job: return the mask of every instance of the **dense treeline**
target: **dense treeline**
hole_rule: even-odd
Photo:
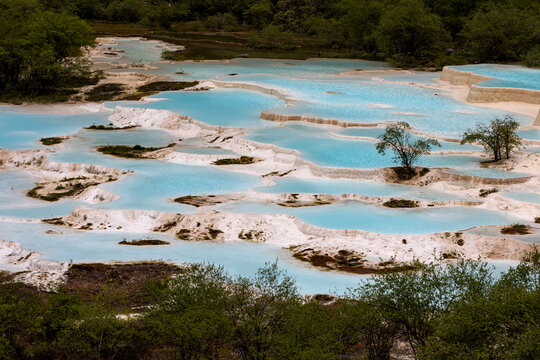
[[[72,88],[97,81],[96,74],[92,73],[88,64],[79,57],[82,51],[81,47],[93,44],[93,37],[91,28],[83,21],[73,14],[51,10],[42,5],[36,0],[0,0],[0,97],[8,100],[17,99],[34,98],[40,95],[53,95],[53,99],[61,100],[73,92]]]
[[[121,286],[132,282],[114,278],[121,276],[112,269],[107,271],[111,285],[90,296],[86,293],[41,293],[20,284],[4,283],[0,285],[0,359],[333,359],[390,359],[390,354],[408,353],[419,359],[540,359],[540,320],[540,264],[537,254],[495,280],[489,268],[481,262],[462,262],[452,266],[429,265],[420,273],[397,273],[378,276],[374,281],[330,302],[327,296],[301,297],[294,282],[278,269],[276,264],[266,265],[253,278],[230,277],[220,267],[195,265],[164,283],[154,281],[141,286],[138,294],[125,294]],[[135,298],[138,306],[131,310]]]
[[[250,44],[255,47],[282,48],[289,49],[297,46],[293,34],[311,34],[321,47],[353,49],[359,56],[391,59],[402,66],[419,64],[440,66],[449,63],[474,62],[511,62],[522,61],[531,66],[540,66],[540,3],[535,0],[165,0],[42,0],[49,6],[70,11],[85,19],[121,22],[141,22],[149,26],[167,28],[182,23],[185,29],[202,30],[206,29],[230,31],[239,29],[243,26],[259,29],[259,33],[254,36]]]

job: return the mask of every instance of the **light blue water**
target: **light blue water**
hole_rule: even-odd
[[[538,140],[540,140],[540,129],[532,129],[528,130],[518,130],[517,133],[519,136],[525,139]]]
[[[418,130],[426,132],[455,138],[459,138],[465,130],[473,126],[478,122],[488,122],[496,116],[502,117],[508,113],[500,110],[477,107],[459,102],[450,97],[441,95],[435,90],[400,84],[393,84],[365,79],[342,78],[329,80],[320,80],[300,81],[296,79],[263,75],[251,75],[232,80],[257,84],[282,91],[299,100],[290,107],[275,109],[279,113],[310,116],[362,123],[379,123],[387,121],[405,121]],[[520,123],[528,125],[532,122],[532,118],[516,114],[512,114]]]
[[[342,179],[310,179],[288,178],[275,179],[276,185],[272,186],[262,187],[254,190],[267,193],[300,193],[323,194],[358,194],[366,196],[383,197],[387,197],[392,196],[409,199],[417,199],[433,201],[458,200],[463,200],[461,197],[443,192],[426,189],[412,186],[383,183],[371,181],[346,180]]]
[[[118,63],[125,63],[129,65],[136,64],[152,64],[161,61],[161,55],[162,49],[158,48],[159,42],[150,40],[148,41],[133,40],[117,39],[117,44],[104,44],[98,47],[105,49],[109,48],[109,47],[125,51],[116,54],[123,55],[120,58],[96,57],[97,60]]]
[[[60,136],[76,132],[83,127],[95,124],[108,124],[106,119],[109,114],[105,113],[79,114],[80,115],[39,114],[9,111],[12,107],[6,107],[0,107],[0,148],[16,150],[36,148],[40,148],[44,147],[38,140],[43,137]]]
[[[485,64],[480,64],[472,65],[455,66],[450,67],[458,70],[467,71],[486,76],[494,78],[481,83],[478,85],[489,87],[498,87],[521,88],[536,90],[540,90],[540,70],[533,68],[529,68],[521,66],[513,65]]]
[[[278,258],[278,265],[296,280],[302,292],[306,294],[335,292],[342,293],[349,287],[357,286],[361,281],[365,281],[369,277],[328,271],[320,271],[293,259],[289,252],[277,246],[263,243],[258,244],[246,242],[225,243],[180,241],[163,234],[143,234],[91,232],[79,232],[69,229],[51,226],[46,224],[0,223],[3,238],[21,243],[24,249],[38,251],[43,254],[45,259],[61,261],[88,262],[100,262],[114,260],[126,261],[147,260],[161,260],[182,263],[210,262],[224,266],[230,274],[246,276],[254,275],[259,267],[263,266],[266,262],[274,262]],[[124,246],[116,244],[123,239],[141,239],[147,236],[172,242],[169,246],[142,247]],[[46,234],[47,229],[62,232],[59,234]]]
[[[286,214],[292,215],[309,224],[334,229],[360,229],[372,232],[383,233],[408,234],[418,234],[462,230],[476,226],[499,225],[512,223],[515,219],[502,213],[480,209],[464,207],[451,207],[408,209],[392,209],[356,201],[344,201],[336,204],[321,206],[297,208],[289,208],[271,204],[243,202],[229,203],[217,206],[219,210],[223,211],[243,213],[263,213]]]
[[[372,128],[367,127],[365,128],[360,127],[358,128],[347,128],[342,130],[334,131],[334,133],[342,135],[352,136],[369,137],[375,138],[384,133],[385,129],[380,127]],[[451,150],[466,151],[478,151],[483,149],[479,146],[468,144],[461,145],[459,142],[453,142],[438,140],[441,146],[442,147],[434,147],[433,150],[436,151],[447,151]],[[419,138],[430,137],[428,136],[418,136],[413,134],[410,140],[414,141]]]
[[[165,92],[152,96],[156,98],[166,98],[167,100],[143,104],[138,102],[125,102],[107,103],[108,108],[118,105],[133,107],[140,107],[173,111],[179,114],[191,116],[195,119],[212,125],[251,128],[264,126],[266,122],[260,119],[260,111],[284,106],[285,103],[273,96],[251,91],[232,89],[217,89],[209,91],[185,92],[181,91],[175,92]]]
[[[293,123],[283,127],[277,126],[269,128],[251,130],[247,136],[251,140],[264,143],[270,143],[285,148],[300,150],[302,158],[324,166],[355,168],[376,168],[394,166],[390,152],[385,156],[380,155],[376,149],[376,143],[372,141],[331,137],[324,129]],[[460,155],[431,155],[420,158],[418,166],[443,167],[477,167],[481,157]]]
[[[304,61],[300,60],[246,59],[239,58],[223,62],[203,62],[185,61],[172,64],[160,63],[158,70],[149,70],[145,72],[170,76],[176,80],[198,80],[213,79],[228,80],[236,77],[228,74],[236,74],[240,75],[251,74],[264,74],[284,76],[298,78],[315,78],[328,77],[339,73],[351,71],[355,69],[372,70],[380,70],[392,68],[387,63],[361,60],[333,59],[311,59]],[[128,69],[119,69],[117,72],[132,71]],[[184,72],[184,74],[174,74],[177,72]]]
[[[540,194],[535,193],[527,191],[511,191],[509,192],[503,193],[502,195],[511,199],[512,199],[525,202],[537,204],[540,204]]]
[[[119,169],[136,172],[117,181],[101,185],[103,189],[110,191],[120,196],[119,200],[109,203],[95,205],[99,207],[122,209],[144,209],[179,212],[191,212],[195,209],[190,206],[173,203],[169,199],[184,195],[215,194],[243,191],[263,185],[259,177],[220,170],[213,167],[184,165],[146,159],[125,159],[101,154],[92,149],[95,146],[104,144],[103,137],[113,136],[109,143],[142,143],[142,145],[155,146],[165,145],[171,141],[167,133],[157,130],[152,131],[139,129],[123,131],[85,131],[80,133],[78,137],[69,141],[67,148],[59,151],[51,156],[52,160],[63,162],[74,162],[88,164],[96,164]],[[141,141],[145,134],[150,134],[154,141],[160,139],[160,142],[147,144]]]

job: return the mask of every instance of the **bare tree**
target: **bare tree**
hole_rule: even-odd
[[[387,126],[385,132],[378,137],[379,142],[376,147],[378,152],[384,156],[388,149],[392,150],[394,154],[393,160],[411,172],[413,171],[412,167],[422,154],[428,154],[433,145],[440,147],[440,143],[436,140],[431,138],[418,138],[413,142],[410,125],[405,122],[398,122],[400,123],[389,125]]]
[[[520,137],[516,134],[519,124],[511,115],[507,115],[502,119],[497,117],[488,124],[481,123],[477,123],[474,129],[468,129],[462,136],[461,144],[471,143],[483,146],[485,150],[493,155],[493,161],[498,161],[503,158],[503,154],[508,159],[513,151],[521,149],[522,141]]]

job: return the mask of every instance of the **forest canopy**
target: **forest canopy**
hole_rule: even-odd
[[[383,59],[390,59],[401,65],[429,63],[436,66],[469,62],[513,62],[524,61],[531,66],[540,66],[540,3],[535,0],[69,0],[42,0],[46,6],[71,12],[84,19],[131,23],[139,22],[148,26],[169,29],[179,24],[190,25],[187,29],[231,31],[247,28],[276,34],[276,28],[287,35],[281,37],[289,40],[288,34],[304,34],[311,37],[323,48],[342,48],[354,50],[356,54]],[[265,43],[262,35],[262,43],[278,48],[280,44]]]

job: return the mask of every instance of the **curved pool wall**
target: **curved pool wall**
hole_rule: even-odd
[[[285,102],[273,96],[251,91],[239,89],[215,89],[210,91],[189,91],[163,92],[150,97],[164,100],[149,103],[133,102],[107,102],[106,107],[113,108],[120,105],[130,107],[147,108],[172,111],[182,115],[190,116],[196,120],[212,125],[248,128],[254,128],[263,126],[267,123],[259,118],[261,111],[285,106]]]
[[[369,124],[383,123],[389,121],[406,121],[417,130],[443,136],[459,138],[463,132],[478,122],[487,122],[494,118],[506,115],[505,111],[464,104],[448,96],[443,96],[435,89],[363,79],[340,78],[328,80],[315,79],[308,81],[273,76],[252,75],[232,80],[240,86],[244,83],[275,89],[296,100],[289,107],[282,107],[267,112],[286,115],[296,115],[324,119],[334,119],[346,122]],[[533,119],[524,115],[512,114],[523,126],[531,124]]]
[[[460,71],[470,72],[489,79],[485,79],[479,85],[483,87],[492,87],[515,88],[535,90],[540,91],[540,73],[537,69],[514,65],[488,64],[469,64],[471,65],[449,66],[447,68]],[[477,79],[481,79],[479,76]]]
[[[357,201],[344,201],[330,205],[292,208],[271,204],[247,202],[237,202],[218,205],[216,208],[222,211],[242,213],[288,214],[296,217],[300,220],[309,224],[331,229],[344,229],[351,230],[356,229],[385,234],[427,234],[432,233],[463,230],[477,226],[500,225],[514,223],[517,219],[502,213],[482,209],[463,207],[444,207],[409,209],[393,209]]]
[[[468,65],[457,67],[444,67],[440,79],[455,85],[468,85],[470,89],[467,99],[468,102],[476,103],[493,102],[521,102],[535,104],[540,104],[540,76],[537,70],[520,67],[504,68],[504,65],[483,64],[481,65]]]

